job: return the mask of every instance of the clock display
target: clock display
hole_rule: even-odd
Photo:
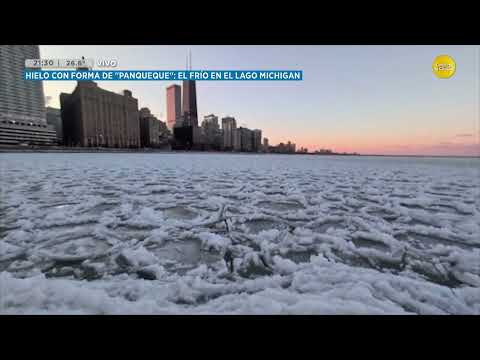
[[[28,68],[69,68],[74,69],[82,67],[86,67],[91,68],[93,67],[93,59],[84,59],[86,58],[78,59],[73,58],[71,59],[29,59],[25,60],[25,67]]]

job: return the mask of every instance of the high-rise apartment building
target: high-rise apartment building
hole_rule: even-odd
[[[226,150],[233,150],[234,148],[234,139],[236,126],[236,122],[235,118],[231,117],[224,117],[222,119],[223,141],[223,148]]]
[[[43,85],[41,81],[29,81],[23,80],[23,73],[25,69],[25,59],[38,59],[40,54],[38,45],[0,45],[0,113],[5,120],[9,120],[29,122],[40,124],[46,124],[45,111],[45,102],[43,89]]]
[[[213,114],[205,116],[202,122],[202,126],[205,141],[205,145],[209,148],[220,149],[223,143],[222,131],[219,126],[218,117]]]
[[[161,122],[152,114],[148,108],[143,108],[139,110],[140,133],[140,141],[141,147],[158,147],[160,143],[160,128]]]
[[[167,127],[171,130],[174,128],[176,123],[181,119],[182,115],[181,89],[180,85],[172,85],[167,87]]]
[[[39,45],[0,45],[0,145],[17,145],[21,144],[36,145],[51,145],[56,144],[55,130],[46,123],[45,104],[42,81],[23,80],[26,59],[40,59]]]
[[[251,149],[255,152],[260,152],[262,147],[262,131],[259,129],[254,129],[252,133],[252,145],[253,149]]]
[[[234,142],[233,147],[235,151],[248,152],[252,152],[253,150],[253,131],[247,128],[241,127],[240,127],[234,130]]]
[[[269,152],[269,140],[268,138],[264,138],[263,141],[263,151],[265,152]]]

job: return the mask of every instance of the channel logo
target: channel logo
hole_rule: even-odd
[[[438,78],[445,79],[452,77],[455,73],[456,69],[456,64],[453,58],[448,55],[441,55],[436,57],[432,65],[433,72]]]

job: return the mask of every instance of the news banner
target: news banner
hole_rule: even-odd
[[[165,80],[170,81],[193,80],[265,80],[269,81],[282,80],[296,81],[303,80],[303,71],[299,70],[114,70],[110,69],[106,70],[91,70],[95,64],[99,67],[118,67],[118,61],[111,59],[103,59],[96,62],[92,59],[27,59],[25,63],[24,80],[51,81],[49,80],[78,81],[91,81],[95,80],[110,81],[122,81],[129,80],[152,81]]]

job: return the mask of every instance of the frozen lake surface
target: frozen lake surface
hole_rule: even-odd
[[[0,313],[152,314],[480,314],[480,160],[476,159],[254,155],[181,153],[153,154],[58,154],[2,153],[0,157]]]

